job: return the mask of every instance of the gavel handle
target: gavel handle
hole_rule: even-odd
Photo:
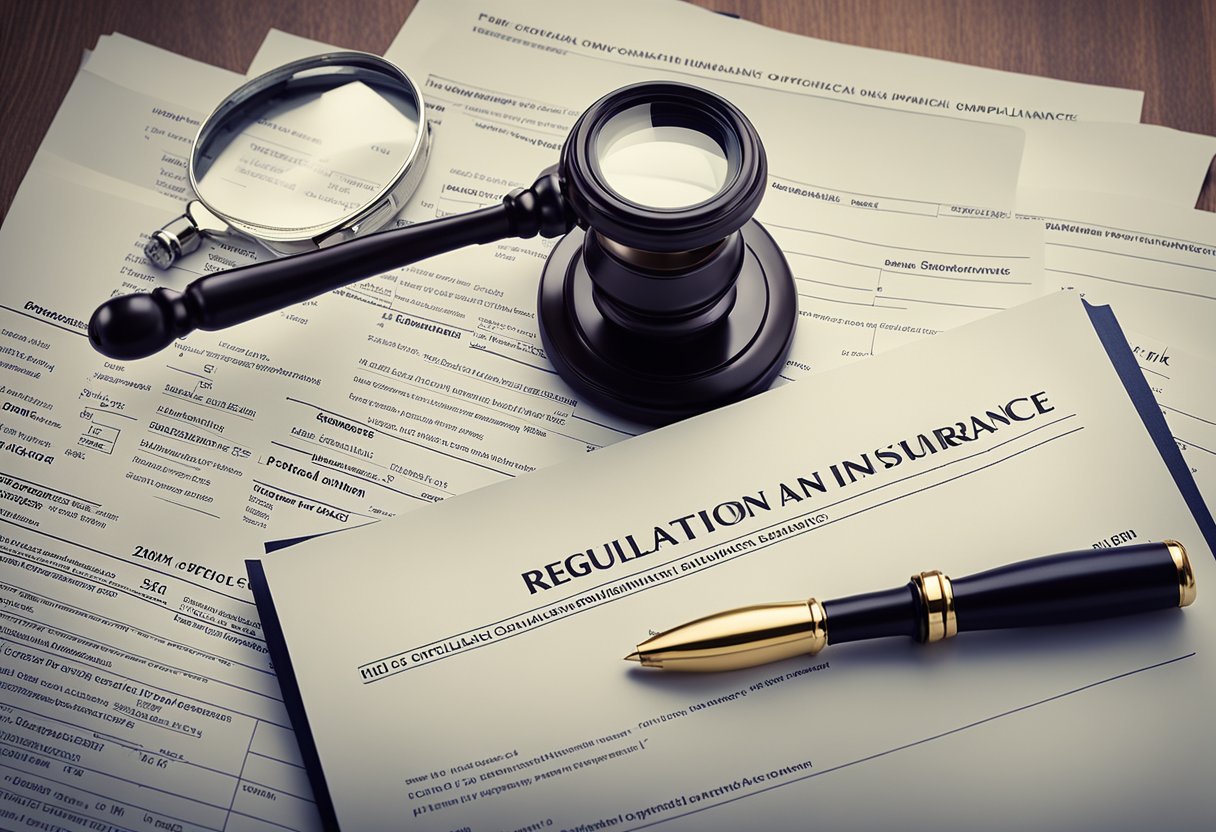
[[[127,360],[150,356],[196,329],[218,331],[393,269],[472,244],[485,244],[510,237],[557,236],[571,229],[575,221],[562,195],[556,172],[546,171],[529,189],[512,191],[499,205],[377,233],[316,251],[244,266],[198,278],[179,292],[165,288],[113,298],[99,306],[89,321],[88,337],[95,350],[111,358]]]

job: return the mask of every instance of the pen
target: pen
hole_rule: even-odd
[[[742,607],[701,618],[646,639],[625,659],[652,668],[686,671],[716,671],[737,669],[819,652],[827,645],[901,635],[927,643],[951,637],[960,632],[1079,622],[1192,604],[1196,595],[1195,577],[1184,547],[1175,540],[1114,548],[1075,551],[1018,562],[954,580],[935,570],[915,574],[906,586],[823,602],[816,599]]]

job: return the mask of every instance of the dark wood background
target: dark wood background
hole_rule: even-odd
[[[1216,136],[1216,0],[778,0],[695,0],[699,4],[773,27],[829,40],[1077,81],[1144,90],[1143,121]],[[13,196],[77,70],[83,49],[93,47],[99,34],[119,32],[178,53],[243,73],[268,29],[273,27],[345,47],[383,54],[415,3],[411,0],[0,0],[0,68],[5,74],[0,104],[0,216],[7,215]],[[1211,170],[1198,207],[1216,211],[1216,188]]]

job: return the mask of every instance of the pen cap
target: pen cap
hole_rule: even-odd
[[[638,657],[641,665],[672,670],[715,671],[732,670],[819,652],[827,643],[826,624],[823,606],[813,598],[808,600],[757,605],[735,609],[701,618],[659,634],[638,645]]]
[[[954,609],[959,631],[993,629],[1078,622],[1187,605],[1195,598],[1195,580],[1184,548],[1174,540],[1115,548],[1083,550],[1033,559],[952,580]]]

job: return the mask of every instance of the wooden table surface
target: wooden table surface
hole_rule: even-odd
[[[1143,121],[1216,136],[1216,0],[805,0],[695,0],[699,4],[784,30],[835,41],[1068,80],[1144,90]],[[0,65],[8,78],[0,103],[0,216],[7,215],[13,196],[77,70],[83,50],[93,47],[99,34],[119,32],[178,53],[243,73],[270,27],[346,47],[383,54],[414,5],[413,0],[208,0],[199,3],[161,0],[0,0]],[[1198,207],[1216,211],[1216,188],[1211,170]]]

